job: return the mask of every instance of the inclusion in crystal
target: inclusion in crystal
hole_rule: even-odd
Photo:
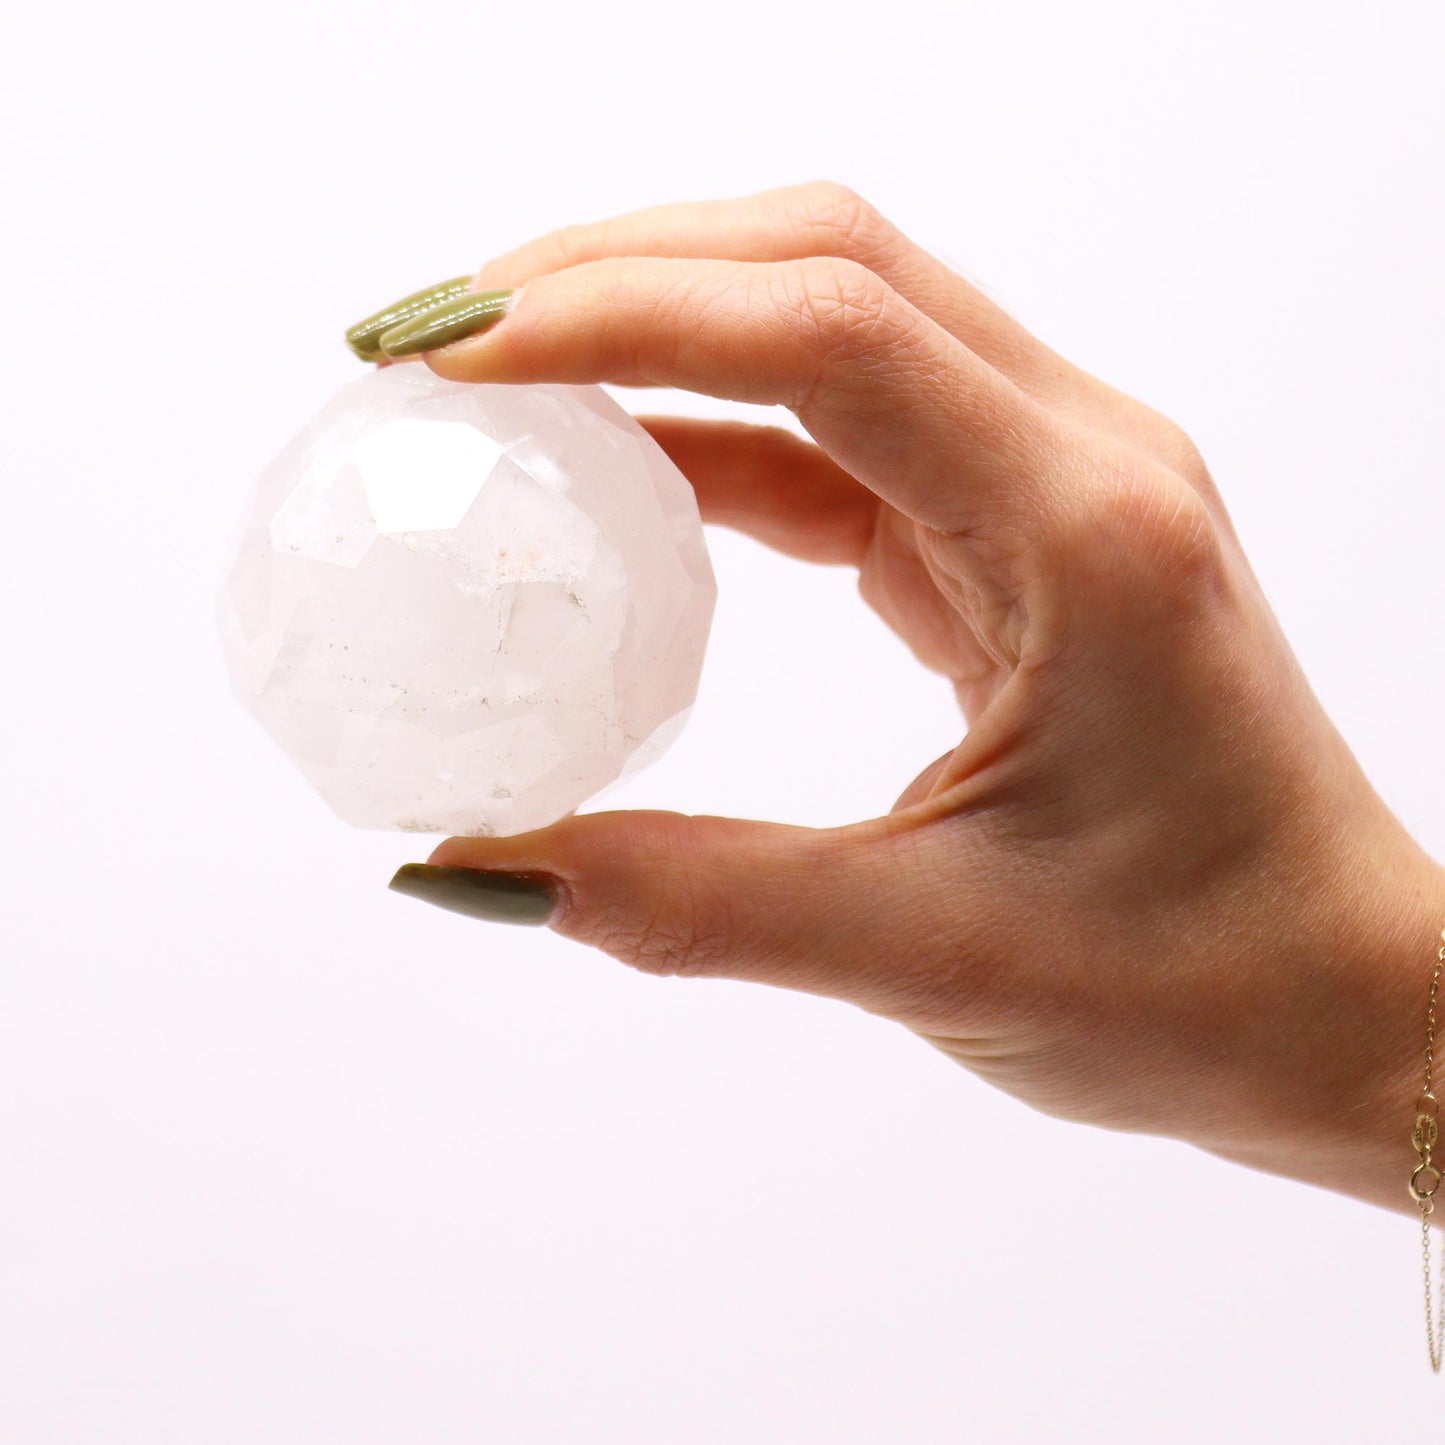
[[[715,597],[714,580],[691,487],[642,428],[597,387],[462,385],[408,363],[379,369],[346,386],[262,475],[242,545],[219,602],[223,640],[234,690],[341,817],[357,826],[478,835],[514,833],[548,825],[664,749],[681,729],[696,693]]]

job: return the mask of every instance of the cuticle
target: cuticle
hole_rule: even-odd
[[[547,925],[552,927],[564,917],[572,905],[573,897],[570,885],[562,878],[553,874],[537,874],[538,881],[544,881],[550,885],[554,896],[553,910]]]

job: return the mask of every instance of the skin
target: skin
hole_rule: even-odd
[[[812,440],[749,424],[654,417],[644,422],[693,483],[704,515],[803,560],[856,565],[863,596],[927,667],[952,681],[968,728],[956,749],[921,769],[889,816],[827,831],[657,812],[599,812],[514,838],[446,840],[431,863],[556,879],[555,930],[651,973],[737,977],[832,995],[902,1023],[985,1079],[1050,1115],[1181,1138],[1227,1158],[1406,1212],[1428,980],[1445,914],[1445,876],[1384,806],[1313,695],[1245,559],[1213,480],[1193,444],[1173,422],[1072,366],[847,189],[822,182],[735,201],[664,207],[545,236],[483,266],[474,289],[523,288],[490,331],[425,354],[437,373],[464,381],[656,384],[791,408]],[[909,771],[887,756],[862,765]]]

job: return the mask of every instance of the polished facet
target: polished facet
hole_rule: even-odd
[[[595,387],[461,385],[410,364],[379,369],[347,386],[261,476],[248,528],[221,599],[221,628],[236,693],[297,762],[338,814],[358,826],[469,834],[512,833],[546,825],[565,815],[618,776],[656,755],[677,733],[694,698],[716,592],[691,487],[641,427]]]

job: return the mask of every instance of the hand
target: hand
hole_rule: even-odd
[[[1429,972],[1445,908],[1445,878],[1383,806],[1310,691],[1248,566],[1206,465],[1177,425],[1070,365],[848,190],[823,183],[740,201],[666,207],[553,234],[486,265],[475,289],[525,287],[493,329],[426,354],[437,373],[472,381],[661,384],[792,409],[813,441],[743,423],[654,418],[645,423],[694,484],[703,514],[805,560],[856,565],[863,595],[925,665],[953,683],[969,728],[957,747],[919,772],[888,817],[830,831],[651,812],[586,814],[522,837],[447,840],[432,864],[555,879],[553,928],[647,971],[755,979],[836,996],[901,1022],[991,1082],[1053,1115],[1180,1137],[1229,1157],[1404,1209]]]

